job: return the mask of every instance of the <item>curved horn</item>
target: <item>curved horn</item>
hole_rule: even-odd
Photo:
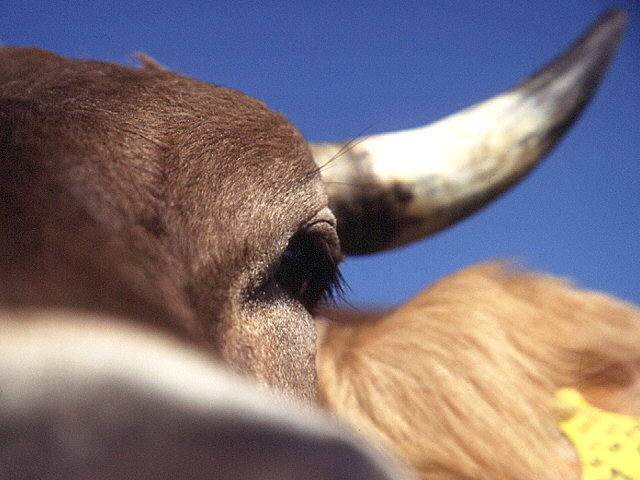
[[[338,232],[345,254],[366,254],[393,248],[428,236],[475,212],[516,183],[558,142],[590,99],[616,49],[626,22],[624,11],[613,10],[606,13],[569,49],[523,83],[504,93],[432,124],[415,129],[365,137],[346,143],[312,144],[311,148],[326,185],[332,208],[338,220]]]

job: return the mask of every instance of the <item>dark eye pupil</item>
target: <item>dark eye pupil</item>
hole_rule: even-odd
[[[281,284],[286,286],[288,291],[296,297],[302,296],[309,285],[311,272],[309,271],[312,266],[304,255],[305,252],[300,250],[294,250],[289,246],[283,254],[281,261],[280,276],[278,280]]]
[[[330,253],[324,240],[317,235],[301,232],[291,238],[288,245],[281,258],[279,268],[275,276],[276,282],[292,296],[300,301],[307,309],[311,309],[322,299],[331,296],[331,290],[338,277],[337,262]]]

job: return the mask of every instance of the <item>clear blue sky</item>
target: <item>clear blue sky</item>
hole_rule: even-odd
[[[326,1],[322,2],[268,1],[201,1],[161,2],[67,1],[5,1],[0,19],[0,44],[41,46],[67,56],[100,59],[132,64],[130,52],[145,51],[173,70],[208,81],[237,88],[265,101],[273,109],[285,114],[310,141],[348,139],[372,124],[371,133],[419,126],[497,93],[519,81],[563,49],[607,7],[618,4],[628,11],[630,20],[620,51],[593,102],[566,138],[535,173],[493,205],[446,232],[395,252],[346,261],[343,271],[351,290],[346,297],[354,304],[393,304],[404,300],[434,280],[474,262],[495,258],[516,259],[528,267],[566,276],[587,287],[601,289],[640,304],[640,4],[635,0],[586,0],[493,2],[473,1]]]

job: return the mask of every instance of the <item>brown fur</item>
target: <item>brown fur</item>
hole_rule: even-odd
[[[263,281],[275,267],[290,237],[320,214],[332,221],[323,187],[307,146],[292,125],[257,101],[239,92],[186,78],[145,62],[146,69],[135,69],[102,62],[69,60],[41,50],[0,48],[0,305],[74,308],[111,314],[159,327],[213,349],[236,369],[274,387],[308,398],[315,397],[315,327],[307,310],[276,287],[261,291]]]
[[[406,460],[425,479],[578,479],[576,458],[557,428],[552,394],[561,386],[574,386],[583,390],[593,403],[614,410],[640,415],[640,310],[599,293],[576,290],[559,279],[512,271],[494,262],[466,269],[439,282],[381,320],[351,325],[328,324],[318,354],[319,385],[322,402],[368,437],[382,442]]]

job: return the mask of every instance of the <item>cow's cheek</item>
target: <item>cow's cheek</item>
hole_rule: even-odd
[[[317,391],[317,382],[315,365],[316,345],[316,328],[313,318],[300,303],[283,295],[266,302],[259,301],[245,303],[226,323],[226,327],[221,333],[220,349],[222,358],[241,373],[254,377],[261,383],[287,395],[306,400],[315,400]]]

